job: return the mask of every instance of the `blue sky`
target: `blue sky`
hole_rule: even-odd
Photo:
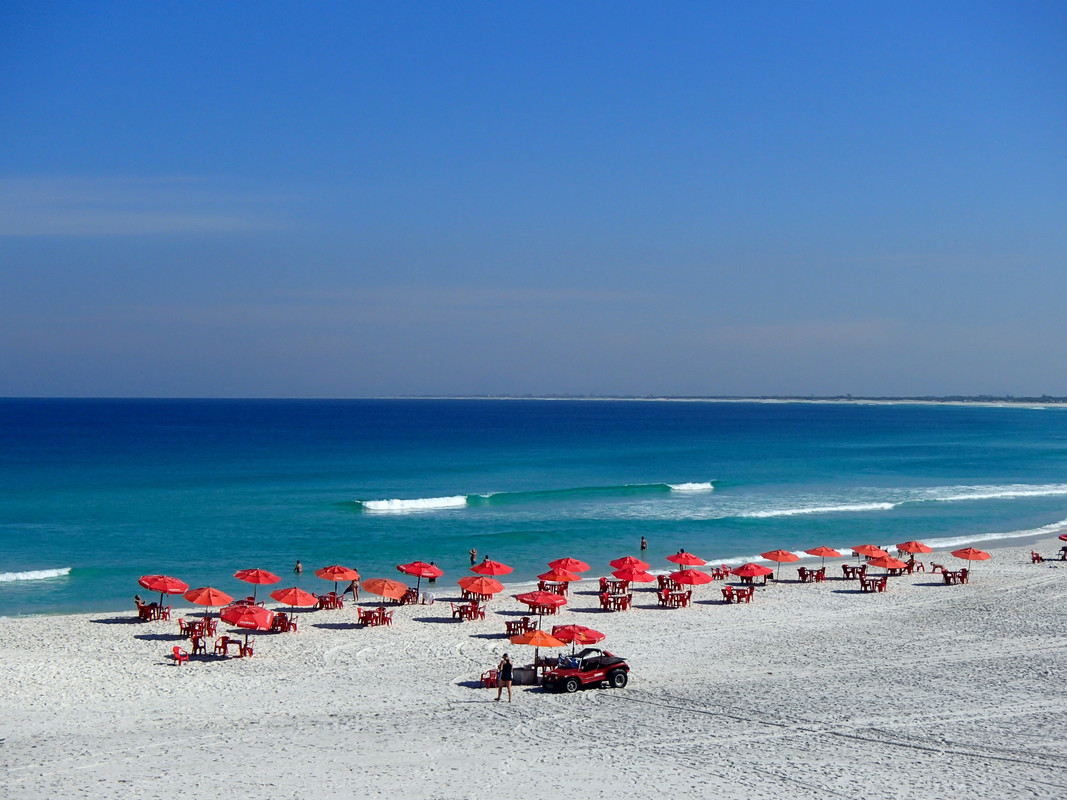
[[[0,6],[0,395],[332,397],[407,394],[1067,394],[1067,324],[1067,7],[1060,3],[498,3],[178,4],[26,2]]]

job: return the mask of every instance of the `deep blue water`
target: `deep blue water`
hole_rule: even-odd
[[[914,537],[934,544],[1032,531],[1067,518],[1067,411],[1056,409],[932,406],[603,401],[454,401],[0,400],[0,614],[128,608],[141,573],[165,573],[242,596],[248,587],[231,577],[237,569],[261,566],[313,592],[327,587],[310,571],[331,562],[354,566],[365,576],[395,576],[397,562],[434,559],[446,572],[441,589],[467,573],[469,548],[515,566],[514,581],[532,578],[551,559],[570,554],[594,564],[594,574],[606,574],[608,560],[637,550],[641,535],[649,540],[648,560],[662,569],[665,556],[681,547],[714,561],[742,559],[769,549],[897,543]],[[69,575],[30,580],[25,573],[69,568]],[[298,580],[290,570],[299,558],[307,571]]]

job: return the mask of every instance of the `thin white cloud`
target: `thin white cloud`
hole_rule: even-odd
[[[204,178],[170,177],[144,178],[103,177],[0,177],[0,237],[46,237],[50,236],[93,237],[157,235],[188,233],[220,233],[253,230],[277,226],[276,211],[279,199],[237,191],[221,182]]]

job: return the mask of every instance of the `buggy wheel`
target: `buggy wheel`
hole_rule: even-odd
[[[614,688],[622,688],[626,686],[628,681],[628,676],[626,672],[622,670],[618,670],[609,674],[609,679],[610,685]]]
[[[564,683],[563,688],[566,693],[574,693],[580,688],[580,684],[577,678],[572,677],[567,679]]]

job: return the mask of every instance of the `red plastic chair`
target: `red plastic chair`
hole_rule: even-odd
[[[202,655],[201,654],[206,655],[206,646],[202,637],[203,636],[195,635],[191,637],[192,654]]]
[[[732,586],[726,586],[721,590],[723,597],[725,603],[731,603],[735,602],[735,595],[734,590]]]
[[[178,646],[173,646],[173,656],[175,663],[179,666],[184,662],[189,662],[189,654]]]
[[[253,655],[253,651],[255,640],[249,640],[247,644],[242,644],[240,648],[239,655],[240,658],[250,657]]]
[[[483,688],[497,688],[498,684],[498,671],[494,669],[495,670],[490,670],[482,674],[480,680]]]
[[[228,636],[222,636],[215,641],[214,650],[214,655],[219,655],[226,656],[228,643],[230,640]]]

